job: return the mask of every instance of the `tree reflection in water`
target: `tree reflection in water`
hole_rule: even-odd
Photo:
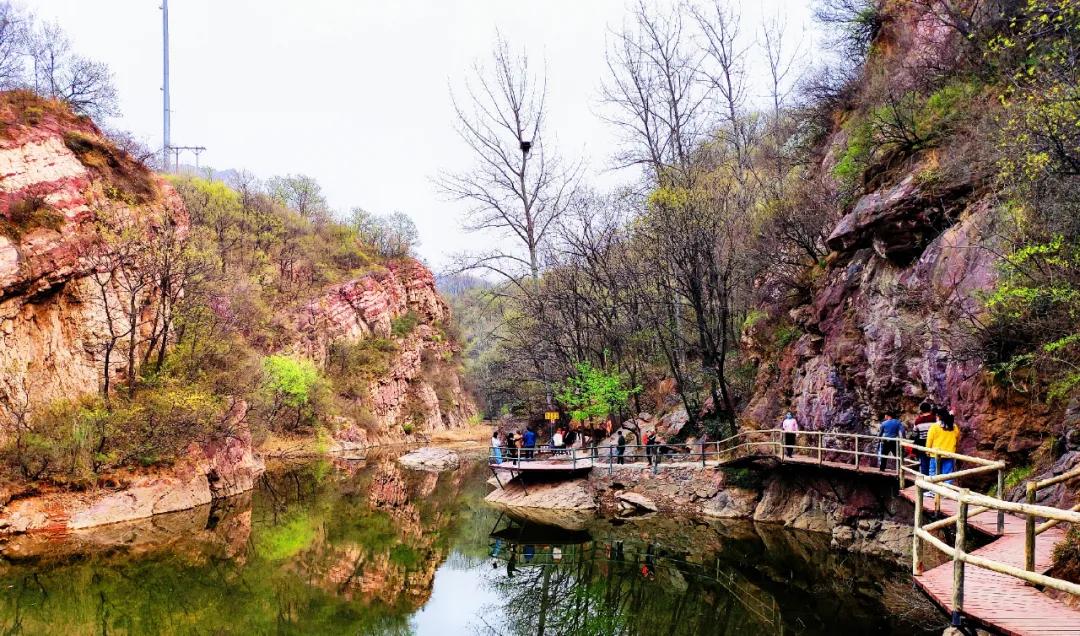
[[[617,526],[604,522],[591,523],[589,531],[569,531],[506,518],[500,519],[489,540],[492,565],[487,584],[497,590],[501,602],[484,610],[484,631],[491,634],[632,635],[815,633],[940,633],[940,617],[912,590],[909,582],[889,582],[888,573],[895,566],[829,552],[819,538],[776,528],[759,528],[747,523],[721,525],[650,521]],[[897,615],[886,608],[886,592],[904,596],[897,605],[911,609],[910,616]]]

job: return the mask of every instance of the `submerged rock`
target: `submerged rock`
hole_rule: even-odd
[[[398,462],[404,467],[416,470],[421,470],[439,472],[456,469],[460,466],[460,459],[457,453],[447,449],[432,447],[424,447],[411,452],[398,458]]]
[[[638,493],[632,492],[623,492],[616,495],[617,500],[631,508],[649,511],[650,512],[656,512],[658,509],[657,505],[650,499]]]

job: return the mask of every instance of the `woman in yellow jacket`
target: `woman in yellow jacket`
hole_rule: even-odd
[[[930,428],[927,439],[927,448],[952,453],[956,452],[961,433],[959,428],[955,423],[953,414],[943,409],[938,413],[938,419]],[[930,476],[952,473],[954,469],[954,459],[941,457],[931,452],[930,469]]]

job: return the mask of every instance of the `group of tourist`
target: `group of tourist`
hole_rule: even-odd
[[[898,417],[899,413],[894,409],[887,410],[878,432],[877,468],[882,471],[886,469],[889,455],[896,461],[902,461],[898,454],[901,446],[898,440],[909,439],[915,446],[911,451],[918,460],[920,473],[929,476],[949,474],[954,471],[954,459],[943,454],[956,453],[961,434],[960,428],[956,424],[954,414],[946,408],[937,406],[930,402],[923,402],[919,408],[919,413],[914,419],[910,431]],[[797,419],[792,412],[787,412],[781,424],[784,438],[783,443],[785,456],[791,457],[796,443],[796,435],[800,428]]]
[[[501,464],[505,461],[516,463],[520,460],[529,460],[534,459],[538,450],[543,450],[537,433],[532,426],[528,426],[520,433],[513,431],[508,432],[504,439],[498,429],[494,430],[490,442],[490,464]],[[552,434],[546,446],[553,455],[565,454],[568,450],[579,446],[580,434],[572,427],[558,426]],[[640,437],[648,465],[659,463],[664,441],[658,433],[646,431]],[[615,442],[610,449],[613,461],[619,464],[624,464],[630,431],[618,429]]]
[[[498,429],[493,430],[490,445],[491,451],[490,464],[501,464],[505,460],[516,463],[520,460],[532,460],[535,456],[539,446],[539,437],[533,426],[527,426],[523,432],[510,431],[506,435],[505,442],[502,438]],[[577,443],[578,433],[574,429],[560,426],[556,428],[550,439],[549,447],[554,454],[565,453],[567,449],[572,448]]]
[[[646,431],[641,434],[641,440],[644,447],[646,460],[649,465],[660,462],[660,458],[663,447],[663,440],[657,431]],[[626,435],[623,429],[619,429],[614,447],[612,451],[617,464],[625,464],[625,451],[628,444]]]

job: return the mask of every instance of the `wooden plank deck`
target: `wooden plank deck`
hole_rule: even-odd
[[[1046,595],[1016,578],[977,567],[969,563],[965,565],[963,613],[974,622],[1009,635],[1020,636],[1043,634],[1080,634],[1080,612]],[[1019,516],[1005,514],[1004,532],[998,535],[996,511],[988,511],[969,519],[969,526],[997,539],[971,553],[1024,568],[1025,521]],[[953,562],[949,561],[913,578],[936,604],[950,613],[953,581]],[[1064,538],[1065,531],[1056,526],[1038,536],[1036,541],[1035,570],[1044,574],[1051,567],[1053,547]],[[948,517],[957,513],[958,502],[942,499],[941,514]],[[908,501],[914,501],[916,490],[912,487],[901,492]],[[925,510],[931,513],[936,509],[932,497],[925,497]]]

